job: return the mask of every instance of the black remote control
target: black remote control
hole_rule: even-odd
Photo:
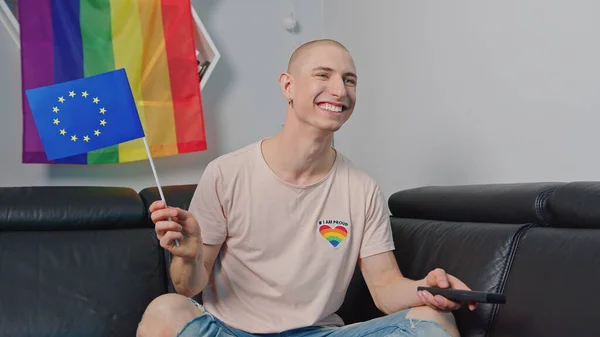
[[[502,304],[506,303],[505,295],[497,293],[493,293],[477,291],[470,291],[454,289],[446,289],[434,287],[425,287],[419,286],[417,289],[418,291],[425,290],[429,292],[433,295],[440,295],[450,300],[457,302],[468,302],[485,303]]]

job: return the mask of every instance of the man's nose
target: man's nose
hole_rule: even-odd
[[[342,97],[346,95],[346,87],[342,78],[333,78],[331,82],[330,83],[330,94],[336,97]]]

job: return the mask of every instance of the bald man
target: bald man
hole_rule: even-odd
[[[149,207],[161,246],[174,254],[170,272],[177,294],[167,294],[155,299],[147,308],[139,325],[138,336],[226,336],[245,337],[265,334],[312,337],[329,336],[459,336],[451,311],[460,308],[459,304],[429,293],[417,293],[417,285],[469,289],[463,282],[439,269],[430,272],[423,280],[409,280],[401,274],[393,254],[394,247],[386,201],[377,183],[331,146],[333,134],[352,116],[356,101],[357,71],[351,55],[343,45],[333,40],[319,40],[304,44],[292,54],[287,71],[280,75],[279,83],[287,104],[284,126],[279,134],[265,138],[216,159],[208,164],[199,182],[188,211],[167,207],[159,200]],[[346,326],[336,313],[342,303],[357,262],[378,308],[387,315],[376,319]],[[191,298],[201,292],[203,297],[202,306]]]

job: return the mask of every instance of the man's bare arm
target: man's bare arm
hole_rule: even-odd
[[[417,293],[417,286],[423,286],[471,290],[464,283],[452,275],[446,274],[444,270],[438,268],[430,272],[425,278],[418,280],[412,280],[403,276],[397,264],[394,254],[391,251],[374,255],[360,260],[359,264],[364,278],[373,299],[378,309],[387,314],[392,313],[416,306],[426,305],[434,309],[445,311],[458,309],[461,305],[438,295],[434,297],[429,292]],[[476,308],[474,304],[468,305],[472,311]]]
[[[215,261],[223,244],[215,245],[210,245],[202,244],[202,248],[199,251],[199,256],[193,260],[187,260],[180,257],[174,256],[171,263],[170,274],[177,293],[181,294],[188,297],[192,297],[203,291],[207,284],[210,276],[212,272]]]
[[[393,253],[390,251],[364,258],[359,261],[360,268],[371,295],[378,309],[387,314],[393,313],[411,307],[424,305],[416,293],[417,282],[404,277],[398,267]]]

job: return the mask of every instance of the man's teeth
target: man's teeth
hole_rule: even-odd
[[[319,107],[325,110],[331,111],[334,112],[341,112],[342,110],[342,106],[338,106],[327,103],[322,103],[324,104],[320,104]]]

